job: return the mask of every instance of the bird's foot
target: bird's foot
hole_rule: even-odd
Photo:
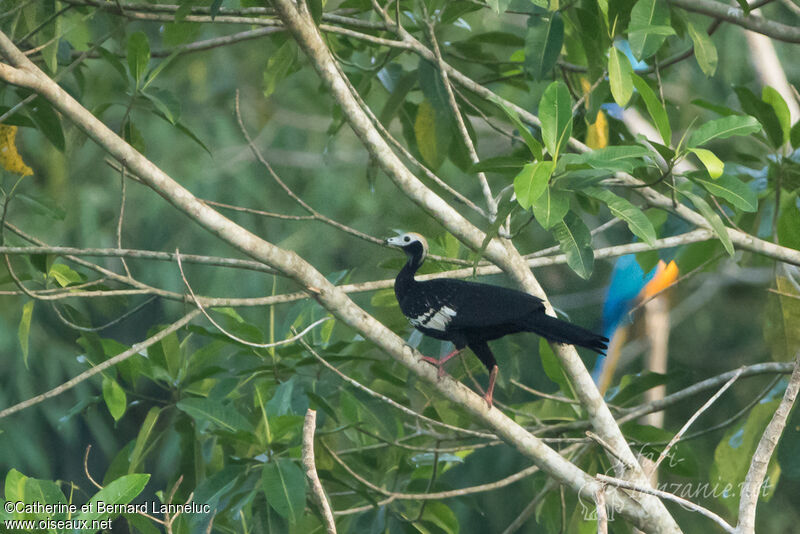
[[[493,392],[496,380],[497,375],[499,370],[496,364],[492,369],[489,379],[489,383],[486,391],[483,396],[483,397],[487,404],[489,409],[491,409],[493,405]]]
[[[437,374],[438,378],[443,377],[446,373],[444,369],[444,364],[452,358],[459,354],[461,351],[461,349],[455,349],[447,355],[439,359],[424,356],[423,355],[421,359],[437,367],[438,371]]]
[[[429,363],[437,368],[437,377],[439,378],[443,377],[446,373],[444,369],[444,360],[440,360],[432,357],[422,356],[422,360]]]

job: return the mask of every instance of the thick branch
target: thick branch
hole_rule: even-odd
[[[800,351],[796,356],[792,374],[782,400],[772,418],[763,433],[753,457],[741,491],[739,510],[739,518],[736,532],[740,534],[750,534],[755,532],[755,515],[762,484],[767,471],[770,460],[786,425],[789,414],[800,389]]]
[[[673,5],[685,10],[717,18],[739,26],[745,29],[768,36],[777,40],[794,43],[800,43],[800,29],[795,25],[788,25],[772,21],[753,14],[745,15],[742,9],[724,3],[711,0],[667,0]]]

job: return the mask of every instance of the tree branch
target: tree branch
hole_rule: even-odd
[[[755,532],[755,519],[756,509],[762,486],[770,460],[785,427],[790,412],[800,389],[800,352],[795,357],[794,368],[782,400],[764,431],[754,454],[742,488],[739,509],[739,518],[736,530],[736,534],[750,534]]]
[[[714,17],[739,26],[745,29],[768,36],[776,40],[793,43],[800,43],[800,28],[768,20],[752,13],[745,15],[741,8],[728,5],[724,3],[711,0],[668,0],[669,3],[684,10]]]
[[[336,527],[330,503],[328,501],[316,470],[314,450],[314,436],[316,424],[316,410],[308,409],[304,420],[302,446],[302,462],[305,468],[305,473],[310,484],[310,488],[313,500],[318,507],[326,529],[327,534],[336,534]]]

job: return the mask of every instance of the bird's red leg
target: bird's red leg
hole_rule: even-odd
[[[422,356],[422,360],[423,360],[437,367],[438,371],[438,377],[442,377],[445,373],[444,368],[444,363],[451,359],[460,353],[462,349],[455,349],[450,353],[442,358],[438,359],[426,356]]]
[[[486,393],[484,394],[484,398],[488,405],[490,409],[493,404],[493,391],[495,384],[496,379],[498,372],[498,367],[499,366],[495,365],[490,373],[489,382]]]

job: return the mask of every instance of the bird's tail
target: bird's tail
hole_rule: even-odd
[[[555,342],[571,344],[587,348],[600,354],[604,354],[607,348],[608,338],[590,331],[586,329],[568,322],[542,314],[537,314],[528,324],[528,328],[535,333],[551,341]]]

